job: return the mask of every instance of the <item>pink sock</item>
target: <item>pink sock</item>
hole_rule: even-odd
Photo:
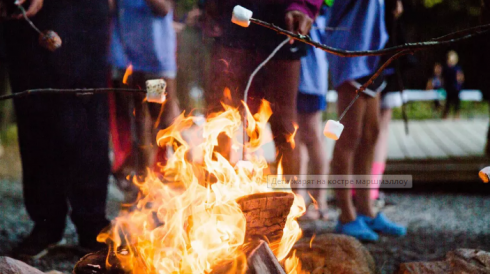
[[[381,180],[386,166],[387,165],[383,162],[373,162],[371,174],[372,174],[372,180]],[[379,197],[379,185],[371,189],[371,199],[375,200],[376,199]]]

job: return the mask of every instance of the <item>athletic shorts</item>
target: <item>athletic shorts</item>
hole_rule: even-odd
[[[314,113],[320,111],[324,111],[326,108],[326,97],[321,95],[309,94],[299,92],[297,98],[297,109],[298,113],[305,114]]]

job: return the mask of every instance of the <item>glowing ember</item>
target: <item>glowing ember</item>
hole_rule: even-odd
[[[244,256],[242,248],[251,231],[247,231],[248,222],[242,210],[243,201],[270,196],[276,199],[289,199],[289,204],[282,211],[275,209],[265,214],[253,215],[259,218],[271,216],[284,226],[277,239],[269,238],[271,249],[279,260],[283,260],[289,253],[293,245],[301,237],[301,230],[295,219],[305,212],[304,200],[288,189],[270,195],[264,194],[272,191],[267,185],[265,171],[268,166],[265,159],[254,154],[261,146],[267,121],[272,113],[268,102],[263,101],[259,112],[253,116],[245,105],[246,116],[248,120],[246,131],[251,140],[245,144],[247,154],[247,164],[234,166],[222,156],[214,152],[219,134],[224,133],[230,137],[234,145],[243,146],[237,139],[238,133],[242,131],[241,116],[237,109],[224,105],[224,111],[213,115],[199,127],[202,133],[203,141],[191,146],[195,142],[187,141],[183,136],[184,132],[195,126],[195,117],[187,117],[180,115],[170,127],[160,131],[157,137],[157,145],[172,147],[174,152],[161,171],[165,178],[165,183],[150,173],[144,182],[135,182],[140,188],[140,197],[133,207],[134,211],[121,213],[115,220],[111,231],[99,235],[98,240],[109,244],[109,254],[116,254],[118,267],[133,273],[208,273],[220,265],[231,265],[230,273],[242,273]],[[203,157],[202,162],[190,161],[189,152],[201,149]],[[111,266],[112,260],[107,259],[107,268]],[[277,229],[278,225],[270,223],[270,227]],[[296,261],[291,265],[299,265]],[[120,251],[124,247],[125,253]],[[241,206],[237,201],[242,201]]]

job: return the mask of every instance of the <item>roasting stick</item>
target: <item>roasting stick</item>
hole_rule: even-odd
[[[257,67],[252,73],[249,78],[246,87],[244,91],[244,102],[247,106],[248,97],[248,93],[254,78],[257,73],[271,60],[282,47],[288,43],[291,39],[288,37],[276,47],[266,59],[261,63]],[[250,24],[250,19],[252,18],[253,12],[238,5],[234,7],[232,17],[232,22],[243,27],[248,27]],[[245,113],[243,116],[243,121],[242,154],[242,161],[246,161],[245,157],[246,153],[245,146],[247,137],[246,133],[247,119]]]
[[[17,1],[16,3],[17,7],[19,8],[22,13],[23,17],[30,25],[33,29],[41,35],[44,35],[26,15],[26,11],[22,5],[17,4]]]
[[[96,94],[113,92],[136,93],[147,93],[146,101],[154,103],[162,103],[166,101],[166,84],[163,79],[156,79],[152,80],[148,80],[146,84],[148,89],[113,88],[92,88],[70,89],[55,89],[51,88],[41,89],[34,89],[22,91],[22,92],[5,95],[0,96],[0,101],[16,98],[26,97],[30,95],[53,94],[71,94],[83,96]]]
[[[245,105],[247,105],[248,97],[248,93],[255,75],[271,60],[280,49],[290,41],[290,38],[287,38],[277,46],[272,52],[252,73],[249,78],[246,88],[244,92],[244,101]],[[245,160],[245,153],[246,155],[245,145],[247,137],[246,134],[247,116],[243,114],[243,141],[242,160],[246,161]]]
[[[375,56],[393,54],[393,56],[384,63],[368,81],[356,90],[356,95],[347,107],[339,117],[339,121],[329,120],[324,129],[324,135],[329,138],[335,140],[339,139],[344,127],[340,122],[345,115],[355,103],[360,96],[360,93],[366,89],[381,73],[389,64],[400,57],[407,54],[412,54],[418,51],[440,46],[450,44],[482,34],[490,32],[490,24],[478,26],[459,31],[433,39],[431,41],[416,43],[410,43],[399,46],[378,50],[354,51],[343,50],[330,47],[314,41],[308,36],[293,33],[274,25],[252,17],[252,12],[240,6],[236,6],[233,11],[232,23],[233,22],[244,27],[248,27],[252,21],[252,23],[268,28],[275,31],[280,34],[288,36],[289,39],[294,39],[323,50],[329,53],[344,57],[367,56]]]

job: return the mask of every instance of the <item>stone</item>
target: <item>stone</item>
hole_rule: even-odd
[[[311,243],[310,249],[310,238],[304,238],[297,242],[293,248],[296,252],[296,256],[300,259],[302,270],[316,274],[334,274],[338,273],[349,274],[365,274],[376,273],[376,268],[374,260],[369,252],[359,241],[352,237],[338,234],[325,234],[315,237]]]
[[[467,274],[479,274],[490,273],[490,253],[485,251],[469,249],[456,249],[458,250],[447,252],[445,261],[423,262],[414,262],[401,264],[399,269],[398,274],[458,274],[462,273]]]
[[[13,258],[1,256],[0,259],[0,273],[3,274],[44,274],[41,271],[21,261],[13,259]]]
[[[446,253],[446,260],[450,265],[453,273],[464,273],[471,274],[490,273],[490,253],[485,251],[469,249],[457,249],[457,250]]]
[[[432,262],[420,262],[402,263],[397,274],[445,274],[450,273],[450,265],[445,261],[436,261]]]

